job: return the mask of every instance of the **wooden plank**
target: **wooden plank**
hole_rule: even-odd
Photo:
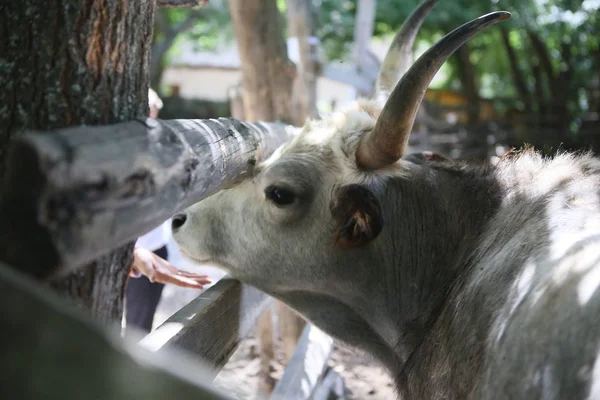
[[[338,400],[345,400],[346,398],[346,392],[345,383],[343,377],[337,373],[338,372],[333,371],[337,376],[337,377],[334,384],[333,391]]]
[[[333,339],[322,331],[311,324],[307,324],[299,341],[297,348],[289,362],[280,380],[276,386],[271,396],[271,400],[292,400],[309,399],[325,369],[329,357],[333,348]]]
[[[0,324],[2,328],[2,339],[0,343],[0,399],[45,400],[49,399],[78,400],[83,398],[98,400],[155,400],[176,399],[180,400],[215,399],[223,400],[231,398],[211,387],[206,372],[208,368],[183,357],[176,351],[154,354],[127,340],[123,341],[119,336],[118,327],[102,327],[76,306],[13,268],[0,263]]]
[[[140,341],[141,346],[151,351],[159,353],[166,349],[177,347],[186,350],[191,354],[200,356],[213,370],[209,373],[204,375],[206,379],[213,379],[231,356],[243,338],[245,338],[254,327],[258,318],[267,308],[271,301],[271,297],[253,287],[241,284],[239,281],[226,277],[218,282],[172,316]]]
[[[329,369],[323,378],[318,384],[309,400],[329,400],[332,395],[339,399],[344,397],[343,384],[343,379],[334,369]]]
[[[15,138],[9,152],[7,173],[3,181],[0,210],[0,260],[42,279],[51,277],[55,272],[67,272],[149,231],[176,213],[227,186],[235,184],[240,177],[250,173],[257,157],[265,158],[293,135],[293,127],[274,123],[247,123],[232,119],[221,118],[204,120],[164,120],[146,119],[111,125],[74,127],[43,133],[27,133]]]

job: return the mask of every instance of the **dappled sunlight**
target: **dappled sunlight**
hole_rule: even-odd
[[[190,316],[186,317],[186,320],[190,321],[191,320],[196,316],[196,313],[191,314]]]
[[[587,21],[589,17],[588,12],[596,12],[600,7],[600,0],[584,0],[581,4],[581,9],[574,12],[570,10],[566,10],[558,7],[556,5],[552,5],[547,9],[547,13],[541,15],[537,18],[537,22],[541,25],[550,24],[561,22],[565,23],[573,27],[577,27]],[[537,0],[538,5],[545,5],[549,2],[546,0]]]
[[[509,321],[509,318],[523,301],[533,285],[536,269],[536,265],[531,258],[525,267],[515,281],[508,297],[511,301],[511,307],[502,315],[497,319],[496,338],[497,342],[501,340]]]
[[[598,266],[598,259],[596,259],[596,263],[592,265],[596,268],[593,268],[584,275],[582,277],[578,286],[578,298],[580,306],[585,306],[592,296],[596,291],[600,285],[600,266]]]
[[[151,351],[158,351],[172,339],[176,335],[184,328],[184,324],[180,323],[172,322],[166,322],[142,339],[139,343],[139,345]]]

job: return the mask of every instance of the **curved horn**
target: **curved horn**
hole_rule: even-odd
[[[445,36],[420,57],[405,74],[395,87],[385,105],[375,125],[374,129],[364,135],[357,150],[357,164],[364,169],[377,169],[393,163],[400,159],[406,148],[408,140],[416,115],[429,84],[442,65],[460,46],[477,33],[490,25],[511,18],[510,12],[499,11],[484,15],[457,28]]]
[[[387,99],[398,80],[406,73],[413,61],[413,55],[412,51],[417,34],[427,15],[437,2],[437,0],[425,0],[409,15],[394,38],[380,68],[375,87],[377,97]]]

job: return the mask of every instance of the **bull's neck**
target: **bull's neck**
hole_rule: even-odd
[[[327,268],[332,277],[321,280],[323,286],[273,293],[309,318],[313,323],[347,344],[361,348],[377,358],[398,375],[414,350],[430,332],[457,277],[469,267],[469,256],[475,248],[487,221],[495,212],[499,204],[496,188],[485,172],[472,170],[466,171],[415,167],[409,178],[400,178],[389,181],[384,191],[377,194],[384,212],[384,228],[380,235],[365,248],[340,251],[336,259]]]
[[[339,285],[339,292],[332,290],[332,295],[349,307],[356,315],[366,326],[361,329],[370,330],[371,343],[367,343],[367,350],[377,355],[397,372],[434,325],[458,276],[467,272],[471,255],[475,249],[486,223],[495,213],[499,206],[499,191],[488,174],[482,170],[436,169],[415,167],[416,171],[407,178],[395,179],[387,183],[385,192],[379,194],[384,212],[384,229],[379,237],[367,248],[354,254],[352,260],[356,267],[347,264],[344,268],[349,269],[347,285]]]

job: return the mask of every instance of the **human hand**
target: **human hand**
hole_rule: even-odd
[[[136,248],[134,251],[134,260],[131,267],[130,276],[139,276],[135,273],[137,272],[145,276],[152,282],[167,283],[190,288],[203,289],[204,285],[212,283],[208,276],[180,270],[172,264],[148,250],[143,248]]]

